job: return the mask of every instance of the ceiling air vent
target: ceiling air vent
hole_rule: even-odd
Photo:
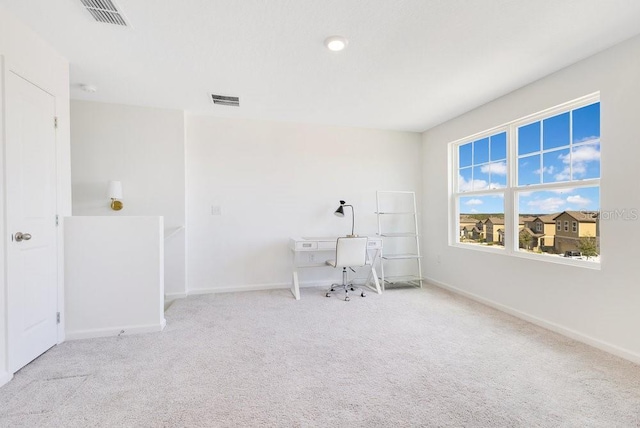
[[[234,106],[239,107],[239,97],[229,96],[225,96],[213,94],[210,94],[212,100],[214,104],[229,106]]]
[[[112,0],[81,0],[82,3],[91,14],[96,21],[109,24],[124,26],[128,26],[122,13],[117,8]]]

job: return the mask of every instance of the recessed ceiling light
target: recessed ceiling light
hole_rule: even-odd
[[[348,41],[345,37],[336,35],[328,37],[324,42],[324,43],[327,48],[332,51],[340,51],[346,48]]]

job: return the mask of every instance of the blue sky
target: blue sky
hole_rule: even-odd
[[[535,184],[566,182],[600,177],[600,102],[583,107],[519,127],[517,131],[518,143],[518,167],[517,186],[525,186]],[[507,154],[506,133],[504,132],[459,146],[459,192],[501,188],[507,186]],[[595,209],[599,209],[599,193],[587,189],[573,190],[574,194],[570,201],[565,200],[564,209],[582,209],[572,206],[577,205]],[[502,203],[493,197],[462,198],[475,205],[476,209],[484,208],[481,212],[503,212]],[[536,192],[535,196],[543,199],[558,202],[549,192]],[[461,202],[461,213],[466,204]]]

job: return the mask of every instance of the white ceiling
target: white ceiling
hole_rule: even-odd
[[[79,0],[0,0],[1,4],[46,39],[71,62],[72,98],[211,113],[217,116],[318,123],[420,132],[626,39],[640,32],[640,0],[223,0],[118,0],[118,4],[133,27],[125,28],[95,22]],[[345,52],[332,53],[323,46],[324,38],[336,34],[348,37],[349,45]],[[214,106],[208,98],[208,93],[240,96],[240,107]],[[95,84],[99,91],[92,94],[80,91],[79,84]]]

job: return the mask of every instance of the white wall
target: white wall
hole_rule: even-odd
[[[68,62],[43,40],[0,6],[0,55],[4,63],[2,80],[4,83],[4,74],[10,70],[30,81],[54,96],[59,125],[56,134],[58,185],[57,203],[60,216],[70,215],[71,209],[71,198],[69,148],[69,81]],[[0,233],[2,240],[0,247],[0,312],[0,374],[0,386],[11,377],[7,372],[6,311],[5,255],[8,232],[5,227],[4,208],[4,187],[3,174],[0,175]],[[59,298],[58,307],[64,314],[64,276],[62,250],[62,228],[60,228],[58,237],[59,251]],[[0,91],[0,145],[4,146],[4,131],[2,128],[4,119],[4,94]],[[64,319],[59,329],[58,341],[64,340]],[[3,146],[0,150],[0,164],[4,165]]]
[[[160,331],[164,326],[164,230],[162,217],[134,217],[74,216],[65,218],[66,330],[67,339],[79,339],[156,331]]]
[[[636,361],[640,363],[640,309],[640,287],[637,280],[640,275],[640,222],[609,219],[601,221],[602,266],[600,271],[480,252],[448,246],[447,236],[448,208],[448,143],[475,133],[596,91],[601,91],[601,130],[602,152],[601,207],[603,211],[640,208],[640,194],[638,190],[638,160],[640,156],[640,145],[638,129],[638,102],[640,95],[640,38],[636,38],[576,64],[424,133],[423,142],[425,254],[426,275],[439,284],[456,288],[525,318]]]
[[[84,216],[164,216],[166,233],[172,233],[177,229],[185,226],[185,188],[184,115],[182,111],[91,102],[73,100],[71,104],[71,148],[73,199],[73,215]],[[166,240],[165,290],[168,295],[184,295],[186,289],[185,268],[185,233],[183,228]],[[120,211],[110,210],[107,194],[107,184],[110,179],[122,181],[124,208]]]
[[[357,234],[375,234],[377,227],[375,212],[375,190],[421,190],[421,143],[419,134],[250,120],[226,119],[188,114],[186,118],[187,176],[187,268],[190,292],[268,288],[289,286],[291,279],[291,256],[287,246],[290,236],[337,236],[351,232],[350,218],[337,218],[333,213],[342,198],[355,206]],[[303,272],[300,283],[322,281],[327,282],[337,274],[330,269],[321,269],[316,272]],[[212,215],[212,206],[220,207],[221,215]]]

